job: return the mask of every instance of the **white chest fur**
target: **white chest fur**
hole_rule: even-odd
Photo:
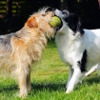
[[[66,34],[56,34],[56,35],[55,39],[58,50],[58,52],[60,56],[60,57],[63,61],[64,62],[69,64],[72,65],[78,61],[79,59],[80,61],[83,52],[83,48],[81,47],[82,41],[80,41],[80,39],[76,41],[72,40],[74,41],[68,40],[71,39],[67,37]]]
[[[66,34],[62,33],[57,33],[55,39],[58,50],[58,52],[60,56],[60,57],[63,61],[63,62],[67,63],[71,65],[73,65],[78,61],[82,59],[82,56],[85,49],[86,49],[88,54],[87,53],[88,57],[87,55],[88,59],[87,57],[88,62],[87,63],[87,67],[91,67],[96,64],[99,63],[100,59],[100,35],[99,35],[100,33],[97,32],[100,31],[100,30],[84,30],[85,33],[87,33],[80,37],[81,36],[78,36],[70,35],[71,34],[73,33],[71,33],[69,34],[69,32],[68,33],[68,34],[65,33]]]

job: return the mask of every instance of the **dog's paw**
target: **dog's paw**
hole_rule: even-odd
[[[71,88],[67,88],[66,93],[67,94],[68,94],[73,91],[73,90],[72,86]]]
[[[79,83],[82,84],[82,80],[79,80]]]
[[[26,98],[27,96],[27,92],[22,92],[24,93],[20,93],[19,96],[21,98]]]
[[[74,87],[74,85],[70,84],[69,84],[66,91],[66,94],[68,94],[73,91]]]
[[[66,94],[68,94],[72,92],[72,90],[66,90]]]
[[[83,76],[87,77],[91,74],[85,73],[85,75]]]
[[[21,93],[17,93],[13,96],[20,98],[26,98],[28,94],[27,93],[26,91],[21,92],[23,91],[19,92]]]
[[[23,99],[27,97],[27,94],[25,93],[23,94],[17,93],[13,95],[15,96],[13,97],[23,98]]]

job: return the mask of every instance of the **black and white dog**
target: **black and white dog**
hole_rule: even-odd
[[[82,28],[81,24],[80,19],[76,14],[70,13],[66,10],[61,11],[57,9],[55,11],[55,15],[59,16],[60,17],[62,21],[62,25],[58,30],[56,35],[55,38],[56,43],[60,57],[61,58],[63,62],[68,63],[70,65],[70,69],[69,73],[68,82],[66,86],[67,88],[66,93],[70,93],[74,89],[75,85],[79,82],[81,77],[85,74],[86,77],[88,75],[97,69],[99,69],[100,61],[100,29],[91,30],[85,29]],[[89,70],[91,67],[92,68],[88,73],[84,73]]]

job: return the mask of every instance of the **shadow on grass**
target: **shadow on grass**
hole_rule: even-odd
[[[0,86],[0,92],[7,92],[11,91],[18,90],[18,86],[16,85],[10,86],[12,85],[8,86],[3,86],[3,84],[1,88]]]
[[[32,89],[41,91],[45,89],[51,91],[57,91],[59,89],[65,89],[65,85],[67,84],[64,83],[45,83],[47,84],[43,83],[45,84],[41,83],[43,84],[37,84],[39,83],[35,84],[37,83],[33,84],[35,83],[32,84]]]
[[[64,89],[63,90],[67,88],[65,88],[66,84],[66,83],[63,82],[61,83],[62,82],[58,83],[53,82],[55,83],[52,82],[50,83],[34,83],[30,84],[32,85],[32,90],[38,91],[36,90],[43,91],[45,89],[51,91],[56,91],[60,89]],[[83,85],[85,83],[89,85],[91,85],[95,83],[98,83],[96,84],[100,83],[100,76],[93,75],[95,76],[91,76],[87,77],[84,81],[83,79]],[[4,86],[3,87],[3,83],[0,88],[0,92],[5,92],[9,91],[18,90],[18,85],[14,84],[16,85],[12,84],[14,85],[10,85],[6,86],[8,85]]]
[[[97,75],[93,75],[86,78],[85,81],[87,84],[91,85],[95,83],[98,83],[96,84],[100,83],[100,76],[96,74]],[[83,79],[83,81],[84,81],[84,80]]]
[[[42,84],[37,83],[33,83],[31,84],[32,86],[32,90],[39,91],[37,90],[41,91],[45,90],[43,89],[51,91],[55,91],[59,89],[65,89],[65,83],[58,83],[60,84],[56,83],[46,83],[48,84],[44,83],[40,83]],[[8,85],[4,86],[3,87],[3,83],[0,88],[0,92],[7,92],[7,94],[10,90],[10,92],[13,91],[11,92],[19,90],[18,87],[18,85],[14,84],[16,85],[12,84],[14,85],[10,85],[6,86]]]

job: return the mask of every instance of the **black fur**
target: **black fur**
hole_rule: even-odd
[[[70,28],[71,29],[75,32],[73,33],[76,33],[78,30],[81,34],[82,36],[84,32],[83,30],[79,16],[73,13],[71,13],[66,17],[64,19]],[[75,35],[76,34],[74,34],[74,35]]]
[[[79,67],[80,65],[81,72],[82,72],[86,71],[86,67],[87,57],[87,53],[86,49],[83,53],[83,57],[82,57],[81,61],[78,61]]]

